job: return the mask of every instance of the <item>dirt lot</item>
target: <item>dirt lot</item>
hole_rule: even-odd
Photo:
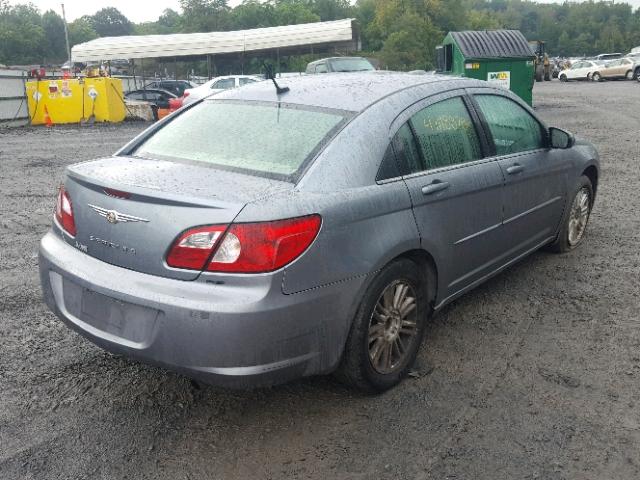
[[[37,272],[37,242],[50,225],[56,185],[66,164],[110,153],[144,128],[144,124],[0,131],[0,444],[0,479],[121,479],[281,478],[588,479],[640,479],[640,184],[639,171],[640,85],[635,82],[564,84],[556,82],[536,86],[536,109],[549,124],[565,127],[597,144],[603,160],[603,178],[585,244],[569,255],[538,253],[457,301],[434,319],[419,359],[417,375],[387,394],[371,397],[357,395],[328,378],[314,378],[271,389],[244,393],[196,388],[183,377],[107,354],[62,325],[41,303]]]

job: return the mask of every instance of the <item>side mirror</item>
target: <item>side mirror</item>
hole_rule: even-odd
[[[570,133],[559,128],[551,127],[549,130],[549,135],[551,148],[560,149],[567,149],[573,147],[575,143],[575,137]]]

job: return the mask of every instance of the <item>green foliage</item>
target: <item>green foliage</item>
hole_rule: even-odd
[[[50,10],[43,14],[41,23],[44,31],[46,42],[45,55],[45,59],[44,63],[64,63],[67,59],[66,43],[64,31],[64,22],[61,16]]]
[[[131,35],[134,31],[133,25],[117,8],[109,7],[100,10],[88,19],[96,33],[100,36],[116,36]]]
[[[81,43],[87,42],[96,38],[99,36],[93,28],[91,22],[84,17],[83,17],[71,22],[68,26],[69,38],[71,46]]]
[[[519,29],[529,40],[544,40],[551,55],[580,56],[613,51],[625,52],[640,44],[640,13],[625,3],[592,0],[583,2],[539,3],[529,0],[355,0],[245,0],[234,8],[230,7],[227,0],[180,0],[180,12],[168,8],[156,21],[134,25],[116,8],[106,8],[69,24],[70,41],[72,45],[103,36],[159,34],[236,30],[352,18],[356,18],[363,49],[381,61],[385,69],[427,69],[433,67],[435,46],[441,42],[447,32],[452,30]],[[52,11],[41,14],[33,4],[14,5],[5,0],[0,0],[0,63],[60,63],[66,59],[63,23],[58,14]],[[247,58],[244,63],[234,60],[224,60],[220,67],[226,73],[245,71],[260,71],[263,58]],[[304,70],[307,61],[318,56],[281,57],[281,70]]]
[[[11,6],[3,2],[0,6],[0,63],[6,64],[17,63],[44,63],[47,48],[45,32],[42,26],[40,13],[32,4]]]
[[[180,0],[180,5],[183,11],[181,26],[183,32],[204,32],[229,30],[231,23],[231,10],[227,3],[227,0]]]

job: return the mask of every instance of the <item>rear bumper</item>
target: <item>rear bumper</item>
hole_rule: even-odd
[[[42,289],[46,303],[67,325],[104,349],[174,370],[205,382],[226,387],[247,388],[281,383],[300,377],[330,372],[338,364],[364,279],[349,281],[292,295],[282,294],[282,273],[238,278],[183,281],[143,274],[105,263],[83,253],[50,232],[41,241],[39,260]]]

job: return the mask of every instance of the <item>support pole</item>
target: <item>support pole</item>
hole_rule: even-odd
[[[69,65],[71,68],[71,61],[70,44],[69,40],[68,29],[66,19],[64,4],[61,4],[62,10],[62,15],[63,19],[65,36],[67,53]]]
[[[134,84],[134,89],[137,90],[138,88],[137,84],[137,80],[135,72],[135,63],[134,59],[131,59],[132,72]]]
[[[143,60],[141,57],[140,61],[142,74],[142,89],[145,90],[146,90],[144,68]]]

